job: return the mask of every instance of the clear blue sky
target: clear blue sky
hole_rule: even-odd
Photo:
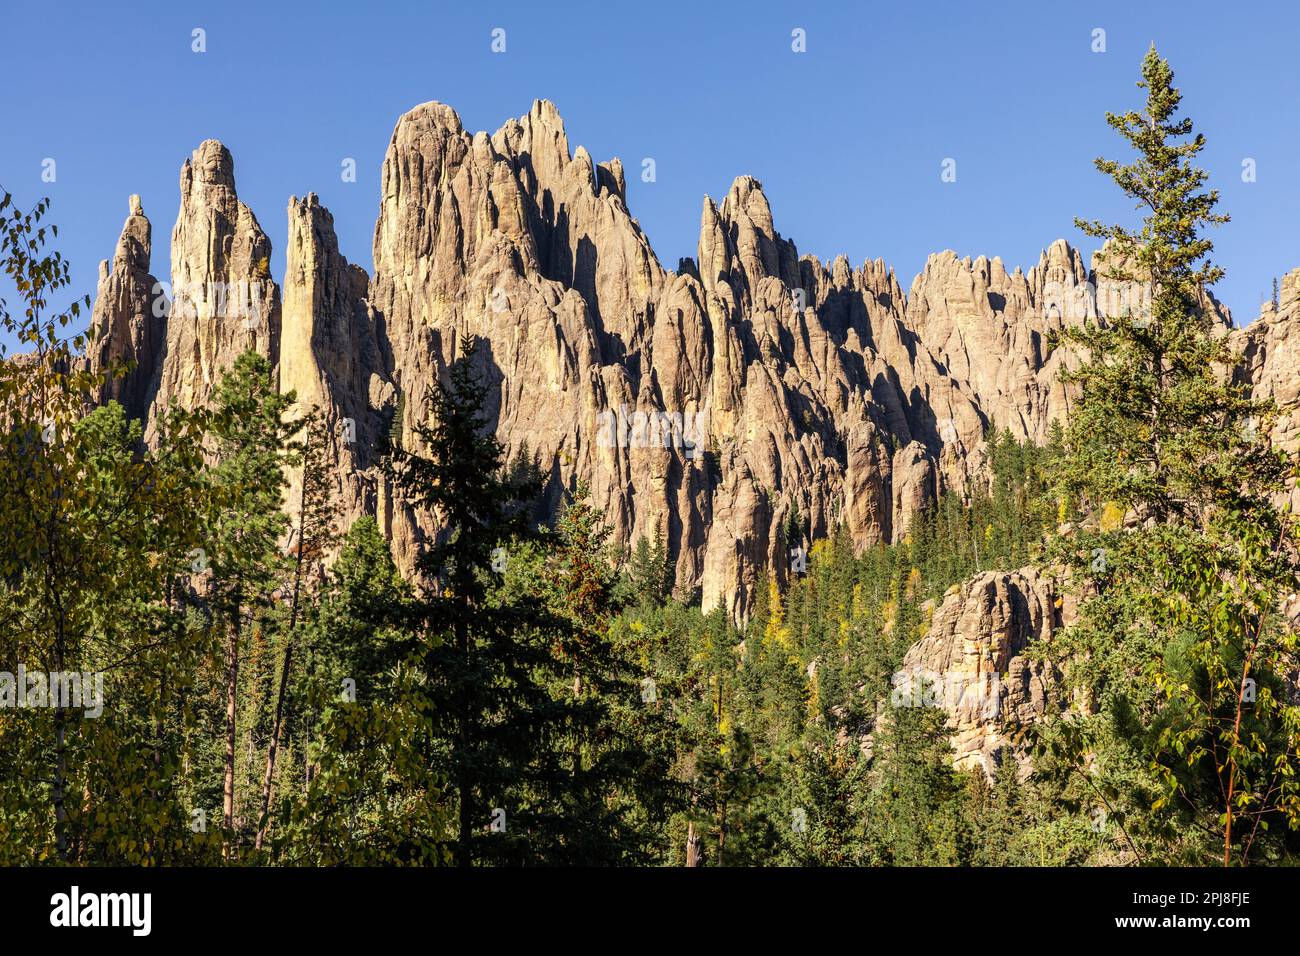
[[[1136,105],[1138,61],[1153,39],[1175,67],[1186,110],[1210,140],[1203,159],[1234,221],[1214,234],[1228,277],[1217,290],[1241,323],[1253,319],[1273,277],[1300,265],[1300,123],[1300,5],[1293,2],[1056,2],[728,3],[361,3],[80,3],[3,1],[5,83],[0,86],[0,181],[23,205],[49,193],[79,291],[93,292],[98,261],[110,257],[132,193],[140,193],[155,230],[154,272],[165,278],[180,164],[203,138],[219,138],[234,152],[238,190],[273,239],[273,274],[282,277],[287,197],[316,191],[333,212],[345,256],[369,270],[382,158],[396,117],[417,103],[437,98],[458,110],[468,130],[495,129],[539,98],[551,98],[564,116],[572,146],[585,145],[597,160],[619,155],[629,170],[628,201],[667,268],[695,252],[702,195],[722,196],[736,175],[749,172],[765,184],[779,231],[818,257],[886,258],[906,287],[931,251],[1000,255],[1009,266],[1029,266],[1052,239],[1063,235],[1088,253],[1094,245],[1071,227],[1075,214],[1130,222],[1136,213],[1090,162],[1098,154],[1125,156],[1103,113]],[[656,159],[657,182],[640,181],[641,158]],[[341,182],[342,158],[357,159],[357,182]],[[941,183],[941,162],[957,159],[957,183]],[[494,27],[506,29],[507,53],[490,52]],[[207,53],[191,52],[193,28],[206,29]],[[57,160],[57,182],[41,182],[42,160]],[[1244,157],[1256,159],[1257,182],[1241,182]],[[790,51],[794,28],[806,30],[807,53]],[[1092,53],[1092,30],[1106,29],[1107,52]]]

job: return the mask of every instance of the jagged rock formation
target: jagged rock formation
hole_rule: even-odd
[[[1238,380],[1253,383],[1252,393],[1255,398],[1271,399],[1277,408],[1277,418],[1271,432],[1272,442],[1293,455],[1300,453],[1300,267],[1286,274],[1281,281],[1277,306],[1270,302],[1266,303],[1258,320],[1234,333],[1230,344],[1243,358],[1236,372]],[[1291,484],[1290,501],[1293,509],[1300,508],[1300,492]]]
[[[988,423],[974,394],[947,375],[904,323],[902,290],[880,262],[854,274],[842,260],[827,271],[777,234],[761,185],[747,176],[737,180],[720,207],[705,199],[698,262],[685,261],[677,274],[663,269],[625,204],[621,164],[595,165],[582,147],[572,153],[555,107],[542,102],[492,136],[467,134],[450,107],[427,103],[399,119],[385,161],[370,301],[384,317],[408,425],[427,413],[426,387],[444,371],[467,334],[484,339],[483,370],[499,392],[492,409],[499,436],[514,453],[526,448],[550,468],[550,504],[584,481],[623,545],[661,533],[676,559],[679,589],[742,616],[768,565],[782,566],[786,545],[777,530],[793,508],[815,535],[827,532],[840,512],[853,516],[854,538],[861,546],[901,535],[913,510],[939,492],[940,422],[950,422],[973,449]],[[957,454],[949,467],[952,480],[965,481],[964,458]]]
[[[155,431],[157,419],[173,406],[192,408],[206,404],[223,371],[250,345],[274,362],[279,354],[280,314],[279,289],[269,274],[270,242],[251,210],[236,197],[233,157],[221,143],[207,139],[182,166],[180,178],[181,204],[171,244],[171,300],[165,325],[166,332],[153,386],[147,438]]]
[[[1019,734],[1025,726],[1064,704],[1059,675],[1050,664],[1032,659],[1025,653],[1031,644],[1049,642],[1064,620],[1052,584],[1031,567],[1012,572],[985,572],[949,590],[933,614],[927,634],[908,651],[894,681],[893,700],[896,705],[939,706],[947,712],[957,769],[979,768],[990,774],[1005,760],[1026,761]]]
[[[162,309],[154,307],[160,287],[150,271],[151,249],[151,225],[143,211],[139,195],[130,196],[129,212],[112,260],[101,262],[91,325],[95,333],[94,346],[88,349],[86,357],[90,370],[105,375],[104,383],[92,398],[97,405],[117,400],[131,418],[143,420],[148,414],[151,387],[164,332]],[[125,374],[113,375],[111,369],[126,366]]]
[[[901,539],[917,512],[945,489],[961,491],[984,478],[984,436],[993,426],[1036,441],[1070,404],[1048,336],[1063,325],[1141,303],[1141,292],[1103,278],[1063,241],[1054,242],[1027,273],[1007,271],[1000,260],[933,255],[907,292],[880,259],[854,268],[841,256],[825,266],[780,235],[760,183],[738,177],[720,204],[704,198],[697,258],[666,270],[627,207],[623,165],[572,149],[555,106],[542,100],[491,135],[467,132],[449,106],[427,102],[398,118],[384,161],[372,277],[340,256],[331,217],[314,195],[290,202],[284,302],[267,269],[271,246],[252,212],[236,196],[231,154],[215,140],[203,143],[182,169],[180,209],[171,251],[172,313],[156,327],[141,322],[148,258],[131,248],[101,286],[98,308],[108,330],[95,354],[133,356],[140,372],[121,392],[134,403],[142,378],[152,375],[144,401],[151,424],[170,407],[205,403],[221,372],[250,344],[275,363],[281,389],[322,410],[336,436],[329,450],[343,524],[358,513],[375,512],[406,568],[437,524],[384,485],[372,466],[380,435],[414,443],[412,427],[429,413],[429,393],[470,335],[482,341],[475,361],[492,389],[487,410],[507,451],[540,458],[549,509],[583,483],[622,547],[662,534],[675,563],[678,593],[745,618],[767,573],[786,574],[788,546],[780,531],[792,511],[815,538],[843,519],[857,547]],[[1248,335],[1261,384],[1284,349],[1259,330]]]
[[[1080,255],[1063,240],[1055,241],[1026,276],[1019,268],[1009,275],[1000,258],[959,259],[951,250],[929,257],[922,273],[914,280],[906,305],[906,321],[952,376],[969,384],[994,428],[1010,430],[1017,438],[1044,441],[1048,423],[1063,413],[1066,402],[1064,390],[1057,380],[1061,353],[1050,351],[1047,337],[1070,321],[1096,317],[1095,303],[1087,290],[1090,274]]]

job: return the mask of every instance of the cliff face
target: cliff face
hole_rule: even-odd
[[[950,590],[934,610],[926,635],[909,650],[893,682],[892,700],[895,705],[937,706],[946,710],[957,769],[980,769],[991,775],[1004,762],[1028,763],[1020,731],[1050,712],[1063,710],[1066,700],[1059,674],[1051,664],[1027,654],[1032,644],[1047,642],[1073,612],[1073,603],[1061,608],[1053,585],[1031,567],[1012,572],[986,572]]]
[[[331,216],[314,195],[290,202],[284,298],[267,271],[271,245],[253,213],[236,196],[232,156],[216,141],[205,141],[181,170],[181,207],[171,241],[172,314],[149,322],[148,223],[134,209],[95,308],[104,330],[90,355],[133,357],[138,371],[113,394],[151,423],[169,407],[205,403],[221,372],[250,344],[274,363],[282,390],[296,390],[300,408],[319,407],[334,435],[328,452],[344,526],[359,513],[376,513],[406,567],[437,524],[387,488],[374,467],[377,444],[387,429],[413,443],[412,425],[427,417],[430,392],[469,335],[483,340],[477,361],[492,391],[487,410],[508,453],[540,457],[550,509],[583,482],[622,546],[661,534],[676,564],[677,591],[744,618],[768,567],[787,574],[789,546],[778,531],[793,511],[815,537],[843,518],[858,547],[902,538],[917,511],[945,489],[962,491],[983,478],[984,436],[991,426],[1037,442],[1068,405],[1050,332],[1115,307],[1141,307],[1135,293],[1105,280],[1062,240],[1052,244],[1028,272],[1008,272],[1000,260],[936,253],[906,291],[880,259],[854,268],[842,257],[824,265],[780,235],[760,183],[740,176],[720,203],[703,200],[697,258],[665,270],[627,207],[624,172],[618,159],[597,164],[582,146],[572,150],[555,106],[543,100],[493,134],[466,132],[451,107],[428,102],[398,118],[384,161],[371,277],[340,256]],[[1280,395],[1289,388],[1288,329],[1295,311],[1297,273],[1288,278],[1283,311],[1242,332],[1252,380]]]
[[[1300,453],[1300,318],[1300,267],[1285,275],[1281,281],[1277,305],[1266,303],[1258,320],[1233,333],[1232,346],[1243,358],[1236,372],[1238,380],[1253,383],[1253,397],[1271,399],[1279,412],[1271,432],[1273,443],[1293,455]],[[1291,482],[1289,498],[1293,510],[1300,507],[1300,491]]]

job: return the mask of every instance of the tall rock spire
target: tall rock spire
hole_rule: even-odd
[[[182,166],[180,178],[181,205],[171,239],[171,306],[166,321],[165,343],[150,420],[151,433],[159,417],[173,406],[193,408],[206,404],[220,378],[240,354],[251,347],[275,364],[279,359],[280,292],[270,273],[271,243],[250,209],[237,198],[232,155],[218,140],[206,140]]]
[[[148,413],[149,393],[164,330],[163,310],[159,298],[163,290],[150,272],[151,250],[151,226],[143,211],[139,195],[131,195],[128,214],[111,263],[102,261],[91,324],[93,338],[87,350],[89,369],[105,373],[105,381],[93,397],[97,405],[115,400],[122,404],[130,418],[145,419]]]

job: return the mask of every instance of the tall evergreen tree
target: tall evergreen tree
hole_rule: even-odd
[[[432,389],[432,420],[414,426],[406,448],[394,448],[390,465],[396,481],[414,504],[433,513],[443,530],[417,561],[422,584],[416,627],[425,680],[424,742],[430,764],[447,778],[457,803],[457,825],[450,845],[457,864],[530,860],[529,831],[544,831],[557,806],[565,774],[554,744],[570,713],[570,703],[554,699],[548,689],[560,672],[550,646],[563,623],[534,595],[494,593],[493,580],[511,553],[536,534],[526,519],[529,504],[539,491],[533,481],[522,483],[504,470],[504,452],[483,412],[487,393],[474,372],[476,342],[470,338],[449,370],[449,383]]]
[[[543,835],[550,845],[543,849],[548,862],[593,864],[644,863],[654,859],[656,832],[681,802],[681,788],[671,780],[673,729],[654,684],[646,685],[629,647],[614,641],[610,626],[619,578],[612,559],[608,528],[588,500],[589,489],[581,483],[557,517],[554,535],[546,543],[541,596],[566,626],[556,634],[561,679],[551,687],[553,695],[570,703],[570,715],[556,744],[569,776],[561,796],[560,813]],[[510,573],[501,586],[509,590],[528,586]],[[665,563],[661,555],[657,563],[661,582]]]
[[[306,589],[315,576],[313,572],[321,567],[335,539],[334,521],[329,493],[330,477],[326,456],[330,436],[326,421],[319,409],[313,409],[304,422],[299,497],[294,531],[293,550],[294,554],[288,620],[282,635],[283,649],[263,780],[261,802],[255,848],[261,851],[265,838],[277,759],[281,744],[285,718],[285,711],[291,680],[297,631]]]
[[[1236,361],[1212,313],[1207,288],[1222,276],[1203,230],[1228,220],[1215,211],[1219,197],[1193,162],[1206,143],[1187,118],[1176,118],[1181,99],[1168,64],[1152,47],[1141,64],[1145,109],[1107,117],[1137,155],[1131,164],[1101,158],[1095,164],[1145,211],[1140,229],[1080,221],[1080,228],[1106,240],[1102,276],[1146,290],[1150,314],[1121,314],[1065,330],[1064,342],[1079,352],[1082,363],[1063,377],[1080,391],[1065,431],[1065,450],[1055,470],[1057,489],[1078,521],[1058,540],[1052,557],[1073,567],[1075,581],[1086,582],[1079,623],[1062,643],[1071,680],[1093,712],[1055,742],[1072,748],[1076,768],[1091,753],[1090,781],[1113,806],[1133,855],[1197,860],[1210,850],[1204,835],[1215,830],[1223,863],[1247,860],[1272,819],[1300,823],[1295,771],[1300,714],[1280,690],[1283,673],[1295,663],[1295,637],[1276,612],[1296,581],[1294,526],[1273,503],[1293,466],[1267,442],[1274,410],[1225,373]]]
[[[668,597],[671,591],[672,572],[662,534],[657,531],[652,541],[644,536],[639,537],[634,547],[628,563],[626,588],[632,601],[643,604],[662,604]]]
[[[196,571],[211,566],[210,586],[216,621],[222,632],[224,715],[222,818],[227,858],[235,854],[237,813],[236,768],[240,686],[240,661],[250,628],[266,610],[273,589],[282,581],[287,563],[279,545],[289,528],[284,508],[285,467],[294,460],[293,437],[300,426],[284,420],[294,394],[279,394],[269,361],[251,349],[240,355],[214,391],[215,413],[212,426],[214,465],[206,472],[213,503]]]
[[[962,784],[952,767],[952,750],[945,727],[946,715],[938,707],[890,707],[879,724],[874,740],[869,782],[859,796],[858,811],[866,818],[866,843],[876,865],[959,865],[968,859],[970,837],[965,825]]]

